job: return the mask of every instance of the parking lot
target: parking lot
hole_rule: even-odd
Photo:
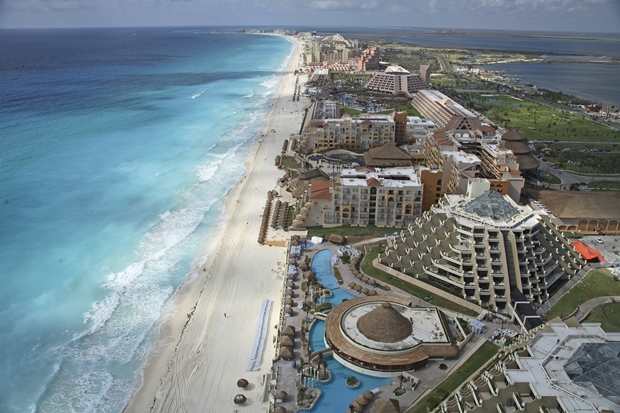
[[[585,236],[580,240],[598,250],[603,256],[608,263],[613,264],[620,265],[620,235],[599,235],[595,236]],[[602,243],[598,241],[599,239]]]

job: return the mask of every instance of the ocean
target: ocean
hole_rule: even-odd
[[[428,47],[457,48],[481,50],[524,52],[552,56],[603,56],[615,58],[620,57],[620,34],[592,33],[568,33],[492,30],[388,28],[377,27],[365,29],[352,28],[323,28],[316,33],[320,35],[340,33],[346,37],[362,39],[372,39],[381,38],[403,43]],[[549,63],[513,63],[484,66],[492,70],[507,70],[510,74],[518,76],[523,83],[531,83],[550,90],[561,91],[598,102],[620,106],[620,65],[585,63],[575,63],[566,58],[567,62]]]
[[[0,359],[0,412],[120,412],[127,402],[152,338],[157,338],[156,322],[162,315],[164,303],[206,257],[210,241],[223,222],[222,199],[244,172],[244,164],[278,86],[287,61],[292,55],[292,44],[282,36],[213,34],[200,29],[0,30],[0,237]]]

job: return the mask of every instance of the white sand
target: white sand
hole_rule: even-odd
[[[258,141],[247,163],[246,177],[238,182],[225,199],[225,208],[229,216],[215,248],[199,271],[198,278],[180,288],[172,303],[176,312],[162,327],[161,339],[152,346],[144,371],[144,384],[136,392],[126,408],[125,412],[232,412],[236,410],[247,412],[263,412],[268,406],[259,400],[262,390],[259,379],[269,371],[276,352],[272,341],[279,320],[284,274],[285,249],[281,247],[260,246],[257,241],[263,211],[268,191],[274,189],[278,178],[284,174],[274,166],[274,159],[281,151],[283,141],[293,133],[298,133],[307,101],[293,102],[292,97],[296,78],[292,72],[298,67],[301,50],[300,43],[292,38],[296,45],[295,53],[280,86],[279,93],[269,114],[263,131],[264,139]],[[246,373],[258,320],[258,313],[264,298],[273,301],[260,371]],[[244,393],[249,400],[245,405],[237,406],[232,401],[237,393]],[[251,383],[245,391],[237,388],[236,383],[242,376]]]

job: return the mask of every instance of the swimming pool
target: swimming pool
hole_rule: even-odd
[[[325,412],[344,413],[357,396],[367,390],[391,384],[391,379],[375,377],[356,372],[342,365],[330,356],[326,356],[325,360],[333,376],[329,383],[319,383],[315,386],[323,391],[320,398],[311,410],[300,410],[300,412]],[[351,299],[356,297],[340,288],[333,274],[331,264],[332,251],[327,249],[317,252],[313,258],[311,265],[311,270],[316,273],[318,280],[332,291],[332,296],[327,299],[335,305],[340,304],[343,299]],[[309,339],[312,352],[325,348],[324,339],[324,332],[325,322],[316,319],[309,332]],[[346,378],[353,375],[360,381],[360,386],[354,389],[346,387]]]

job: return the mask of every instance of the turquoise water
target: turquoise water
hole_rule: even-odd
[[[365,391],[390,384],[392,379],[386,378],[379,378],[355,372],[336,361],[331,355],[325,358],[333,378],[327,383],[320,383],[315,386],[324,391],[311,412],[317,412],[344,413],[357,396]],[[316,253],[311,264],[311,269],[317,274],[317,278],[320,282],[331,290],[333,295],[328,300],[337,306],[344,299],[352,299],[354,296],[339,288],[331,268],[332,250],[325,249]],[[325,348],[324,339],[324,332],[325,322],[316,319],[311,328],[309,334],[309,339],[312,352]],[[354,389],[346,387],[346,378],[351,375],[356,376],[360,382],[360,386]]]
[[[121,412],[132,389],[151,340],[157,337],[156,322],[163,314],[164,305],[183,281],[195,276],[191,270],[206,257],[196,257],[211,246],[205,243],[221,223],[222,199],[244,172],[244,163],[277,88],[285,62],[292,52],[291,43],[282,37],[207,33],[200,30],[152,29],[32,30],[0,31],[0,263],[0,359],[0,413],[45,412]]]

